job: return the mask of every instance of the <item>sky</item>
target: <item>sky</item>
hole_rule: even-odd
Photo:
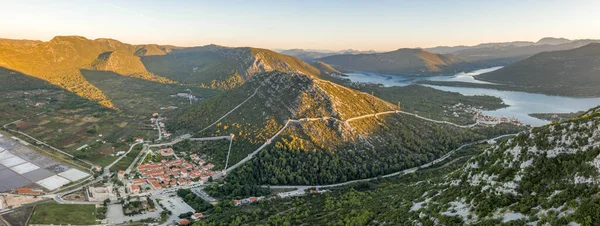
[[[20,39],[49,40],[58,35],[80,35],[91,39],[100,38],[111,38],[133,44],[168,44],[180,46],[197,46],[211,44],[230,46],[248,46],[272,49],[290,49],[294,48],[339,50],[344,49],[373,50],[382,51],[403,48],[463,45],[474,45],[487,42],[520,41],[536,41],[544,37],[562,37],[572,39],[600,39],[600,1],[596,0],[476,0],[423,0],[417,1],[397,0],[393,1],[377,0],[287,0],[207,1],[103,0],[99,1],[85,0],[0,0],[2,15],[0,22],[0,38]]]

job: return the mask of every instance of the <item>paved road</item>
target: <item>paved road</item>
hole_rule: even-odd
[[[407,169],[396,172],[381,176],[363,179],[349,181],[341,183],[332,184],[326,185],[297,185],[269,186],[262,186],[264,187],[268,187],[276,189],[297,189],[320,188],[318,189],[335,187],[347,185],[354,183],[365,182],[374,180],[382,178],[386,178],[401,175],[403,175],[416,172],[417,170],[427,168],[440,162],[444,161],[457,151],[471,145],[483,143],[499,139],[506,137],[518,135],[516,134],[506,134],[493,138],[474,142],[463,145],[456,149],[433,161],[426,164],[420,166]]]
[[[206,141],[215,140],[226,139],[230,140],[233,138],[230,136],[217,136],[216,137],[212,137],[192,138],[177,138],[174,140],[170,142],[165,143],[155,144],[148,145],[148,147],[157,147],[172,146],[180,142],[185,140],[196,141]]]
[[[144,144],[143,148],[132,162],[125,171],[126,174],[129,174],[135,165],[143,155],[145,157],[148,153],[148,145]]]
[[[276,138],[288,127],[290,123],[299,123],[311,121],[325,120],[329,120],[333,119],[340,122],[345,123],[355,120],[378,116],[388,114],[405,114],[409,115],[428,121],[436,123],[441,123],[450,125],[462,128],[469,128],[473,127],[478,124],[476,123],[469,125],[459,125],[451,122],[435,120],[423,117],[415,114],[402,111],[398,110],[392,110],[394,111],[389,111],[371,114],[350,118],[346,120],[342,120],[332,117],[311,118],[291,119],[287,120],[283,127],[281,129],[258,148],[243,159],[237,163],[221,172],[214,175],[213,178],[216,179],[220,178],[227,173],[224,173],[233,170],[250,160],[259,152],[269,145]]]
[[[159,120],[155,120],[155,124],[158,131],[158,137],[157,141],[163,140],[162,139],[162,133],[161,129],[159,125]]]

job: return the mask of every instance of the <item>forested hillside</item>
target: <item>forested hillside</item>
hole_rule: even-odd
[[[234,207],[227,203],[220,204],[221,211],[209,213],[207,220],[196,225],[223,225],[238,222],[253,224],[325,224],[329,223],[344,224],[358,223],[364,225],[384,223],[394,225],[521,225],[529,224],[544,225],[599,225],[600,220],[595,213],[600,207],[597,196],[600,191],[598,184],[600,180],[600,113],[591,110],[589,114],[561,123],[556,123],[522,132],[517,136],[490,146],[476,146],[468,152],[480,153],[468,161],[453,161],[438,165],[435,169],[425,170],[395,178],[338,189],[322,194],[260,202],[248,207]]]

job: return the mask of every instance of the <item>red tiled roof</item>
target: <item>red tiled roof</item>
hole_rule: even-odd
[[[24,188],[17,188],[17,194],[22,195],[39,195],[40,193],[39,191],[35,191],[30,188],[26,188],[22,187]]]
[[[204,217],[203,213],[196,213],[192,215],[192,217],[197,219],[200,218],[204,218]]]
[[[153,180],[152,185],[153,187],[158,188],[162,187],[158,182],[154,181]]]

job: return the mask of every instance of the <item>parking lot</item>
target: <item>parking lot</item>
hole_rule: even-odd
[[[147,212],[143,214],[140,214],[132,216],[125,216],[123,213],[123,209],[121,204],[112,204],[107,206],[107,215],[108,223],[111,224],[118,224],[131,221],[139,221],[143,219],[152,218],[160,219],[160,213],[164,210],[157,205],[155,210],[152,212]]]
[[[205,192],[204,192],[202,187],[196,187],[191,189],[193,193],[205,200],[211,203],[215,203],[218,201],[212,197]]]

